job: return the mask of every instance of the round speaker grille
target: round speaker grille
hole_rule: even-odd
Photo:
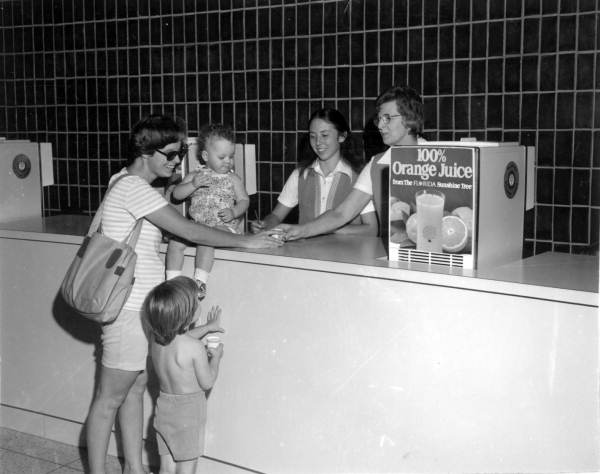
[[[13,171],[16,176],[21,179],[26,178],[30,174],[31,170],[31,161],[26,155],[20,154],[13,159],[12,166]]]
[[[519,183],[519,174],[517,165],[512,161],[507,164],[504,175],[504,188],[506,196],[510,199],[514,197],[518,189]]]

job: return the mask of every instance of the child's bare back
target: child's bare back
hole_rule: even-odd
[[[217,376],[217,365],[210,362],[216,358],[215,362],[221,358],[224,349],[221,344],[215,349],[207,349],[202,342],[188,333],[177,335],[171,343],[165,346],[152,341],[151,348],[151,355],[155,371],[159,379],[161,392],[175,394],[188,394],[212,388]],[[211,355],[209,360],[209,350]]]

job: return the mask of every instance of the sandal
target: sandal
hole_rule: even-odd
[[[196,280],[196,282],[198,286],[198,291],[197,296],[200,301],[204,299],[206,297],[207,289],[206,284],[200,280]]]

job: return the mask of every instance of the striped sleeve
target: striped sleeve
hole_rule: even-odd
[[[134,179],[129,179],[130,183],[125,184],[128,188],[126,196],[127,209],[135,219],[141,218],[163,207],[168,204],[164,197],[154,188],[141,178]]]

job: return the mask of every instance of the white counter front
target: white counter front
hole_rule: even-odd
[[[470,275],[454,269],[400,266],[386,261],[383,247],[374,239],[346,239],[335,235],[287,244],[274,252],[218,250],[203,312],[216,303],[223,309],[225,351],[218,382],[210,395],[205,454],[218,468],[236,472],[247,470],[270,473],[323,472],[594,472],[600,469],[598,329],[598,257],[547,254],[491,269],[480,269]],[[98,328],[76,318],[56,297],[59,283],[88,223],[62,218],[0,226],[0,304],[2,375],[1,407],[2,425],[78,445],[94,386],[98,350]],[[193,263],[190,252],[183,270],[191,275]],[[151,415],[152,398],[146,400],[147,415]],[[152,458],[153,448],[149,442],[147,455]]]

